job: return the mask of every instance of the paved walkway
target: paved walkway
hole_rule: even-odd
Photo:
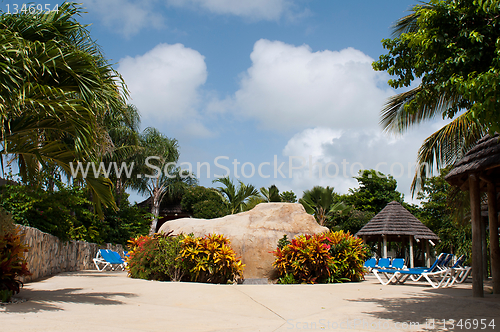
[[[83,271],[62,274],[37,282],[26,284],[19,297],[28,298],[26,302],[0,307],[0,331],[225,331],[291,331],[307,329],[326,331],[344,330],[357,331],[419,331],[444,330],[443,319],[447,328],[451,327],[451,319],[457,321],[462,318],[462,328],[455,326],[454,331],[465,330],[466,320],[478,319],[476,330],[481,330],[481,319],[488,324],[494,319],[496,325],[494,331],[500,331],[500,297],[488,293],[484,299],[472,298],[471,283],[451,288],[435,290],[423,283],[381,286],[373,276],[368,276],[366,281],[358,283],[319,285],[221,285],[146,281],[128,278],[124,272],[111,272]],[[481,331],[493,330],[491,326]]]

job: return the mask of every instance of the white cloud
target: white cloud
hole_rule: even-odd
[[[360,51],[350,48],[339,51],[324,51],[312,52],[308,45],[295,46],[276,41],[261,39],[255,43],[251,56],[252,66],[243,74],[240,84],[240,89],[231,97],[223,101],[216,101],[206,109],[212,110],[224,108],[258,120],[265,128],[282,130],[297,129],[318,126],[326,126],[338,129],[373,127],[378,123],[379,110],[392,91],[380,87],[387,81],[387,74],[373,71],[371,64],[374,60]]]
[[[90,12],[100,17],[102,23],[106,26],[120,33],[126,37],[130,37],[137,34],[141,29],[149,27],[157,29],[164,27],[164,19],[162,15],[157,12],[153,6],[158,2],[154,0],[142,0],[138,1],[124,0],[86,0],[84,5]]]
[[[167,0],[167,4],[178,7],[186,7],[203,9],[215,14],[226,14],[249,18],[255,20],[277,20],[285,13],[287,13],[293,4],[291,0]]]
[[[404,193],[406,201],[412,201],[410,187],[415,172],[414,163],[417,156],[417,152],[425,137],[429,136],[436,128],[442,126],[446,121],[439,120],[397,138],[386,135],[379,130],[349,130],[341,132],[330,128],[320,127],[306,129],[293,136],[283,150],[284,157],[295,156],[302,156],[306,162],[304,168],[294,171],[290,186],[294,188],[297,194],[316,185],[332,186],[340,193],[347,193],[349,188],[358,188],[358,182],[351,177],[356,175],[360,169],[376,169],[385,174],[392,174],[398,182],[398,191]],[[302,164],[296,159],[295,168]],[[328,174],[326,172],[326,167],[329,163]],[[319,171],[321,166],[321,176]],[[314,165],[311,171],[311,165]]]
[[[200,101],[199,89],[205,82],[207,78],[207,70],[204,58],[200,53],[181,44],[170,45],[166,44],[160,44],[143,55],[139,55],[135,57],[126,57],[120,60],[118,70],[123,76],[130,91],[131,98],[129,102],[137,106],[144,120],[152,125],[157,125],[168,122],[178,123],[183,120],[183,125],[202,136],[206,136],[207,130],[199,122],[199,115],[196,109]]]

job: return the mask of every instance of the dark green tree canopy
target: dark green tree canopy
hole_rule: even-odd
[[[433,0],[413,7],[410,14],[398,21],[395,27],[395,38],[383,40],[383,46],[389,51],[372,65],[377,70],[385,70],[394,77],[388,83],[394,88],[407,87],[417,79],[421,79],[421,84],[416,88],[397,96],[388,106],[386,116],[403,106],[412,117],[391,124],[398,127],[405,127],[407,120],[414,124],[429,118],[431,114],[441,113],[443,117],[452,118],[459,112],[465,109],[471,110],[470,116],[483,123],[491,130],[500,130],[500,119],[497,114],[500,104],[500,19],[500,0]]]
[[[403,202],[403,195],[396,190],[397,182],[391,175],[385,175],[374,170],[366,170],[360,171],[360,175],[354,178],[359,182],[359,188],[355,189],[349,189],[350,195],[345,196],[345,203],[354,206],[357,210],[376,213],[380,212],[386,205],[392,201]]]

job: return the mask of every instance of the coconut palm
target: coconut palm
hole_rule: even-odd
[[[34,178],[40,170],[49,165],[56,165],[69,174],[71,162],[82,161],[87,162],[98,161],[100,154],[110,148],[110,142],[101,123],[103,116],[112,109],[120,109],[124,103],[123,97],[126,93],[123,81],[118,73],[112,69],[89,34],[88,30],[73,18],[81,12],[75,4],[63,3],[57,13],[2,15],[0,20],[0,110],[2,155],[10,155],[19,166],[21,176],[25,179]],[[107,206],[115,206],[111,191],[112,185],[110,181],[90,174],[85,181],[97,206],[103,203]]]
[[[213,180],[213,183],[220,183],[225,187],[218,187],[217,190],[224,196],[226,203],[227,209],[229,214],[233,214],[241,212],[245,210],[247,204],[249,199],[253,197],[259,197],[258,190],[252,185],[245,185],[242,181],[238,180],[239,184],[237,188],[229,177],[224,177]]]
[[[421,189],[427,174],[431,173],[435,166],[438,169],[453,164],[464,156],[466,152],[472,148],[478,140],[487,133],[488,128],[473,117],[471,110],[467,110],[427,138],[425,140],[418,152],[416,172],[411,186],[412,192]],[[439,117],[446,118],[449,107],[460,103],[461,95],[445,92],[431,98],[427,98],[420,108],[415,111],[410,111],[408,105],[416,98],[418,94],[423,92],[424,86],[420,85],[410,90],[396,95],[389,99],[382,111],[380,123],[385,131],[400,134],[424,121]],[[416,8],[429,7],[433,5],[424,3],[413,8],[413,12],[397,21],[393,27],[393,37],[398,37],[405,33],[417,32],[418,28],[417,21],[420,15]],[[427,83],[426,92],[439,90],[433,88],[433,84]]]

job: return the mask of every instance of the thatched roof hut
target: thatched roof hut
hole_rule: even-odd
[[[466,155],[455,164],[453,169],[444,178],[451,184],[459,187],[463,190],[468,190],[469,188],[468,175],[474,173],[481,173],[480,176],[494,176],[499,180],[500,164],[500,153],[499,134],[495,134],[494,136],[486,135],[481,139],[477,143],[472,149],[468,151]],[[483,181],[480,184],[481,190],[487,186],[487,181]],[[496,182],[497,188],[500,182]]]
[[[472,260],[473,294],[476,298],[484,296],[483,285],[483,251],[486,247],[486,243],[482,239],[482,235],[485,231],[481,218],[481,192],[487,192],[488,208],[488,225],[490,237],[490,247],[491,271],[493,282],[493,292],[500,295],[500,255],[498,225],[498,196],[500,184],[500,146],[499,141],[500,137],[498,133],[493,136],[487,135],[480,139],[474,147],[460,160],[455,165],[445,178],[449,183],[465,191],[469,191],[470,197],[472,232]]]
[[[367,238],[385,235],[392,237],[405,236],[412,236],[416,239],[432,240],[439,241],[439,237],[401,205],[399,202],[394,201],[390,203],[366,224],[362,229],[358,231],[357,236],[366,236]]]
[[[439,241],[439,237],[414,216],[399,203],[392,201],[355,234],[366,242],[383,240],[384,248],[383,257],[387,257],[387,242],[401,242],[408,239],[410,244],[410,266],[414,266],[413,259],[413,239],[420,243],[420,240],[425,240],[428,246],[429,240],[433,245],[433,241]]]

